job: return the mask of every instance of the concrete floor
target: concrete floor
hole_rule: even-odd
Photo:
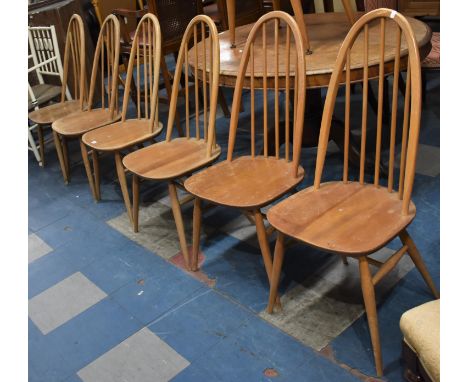
[[[268,298],[268,284],[253,229],[236,211],[218,207],[204,215],[202,248],[204,260],[200,273],[190,274],[182,269],[174,225],[164,186],[148,182],[142,185],[142,208],[141,231],[137,236],[130,231],[111,157],[101,159],[103,179],[101,203],[92,200],[77,144],[71,144],[71,184],[64,186],[53,145],[47,147],[46,168],[39,168],[31,153],[29,164],[29,381],[327,381],[376,381],[366,317],[363,313],[355,263],[346,268],[336,257],[297,244],[289,248],[286,254],[281,289],[285,311],[280,315],[270,316],[264,312]],[[428,94],[423,112],[418,166],[413,194],[417,215],[409,230],[418,246],[435,281],[439,285],[440,258],[439,89],[439,72],[428,72]],[[404,311],[430,300],[431,296],[419,274],[409,262],[405,262],[389,276],[389,281],[378,290],[378,310],[386,381],[402,381],[401,338],[399,319]],[[307,175],[300,188],[310,185],[313,178],[315,149],[303,149],[302,162]],[[330,145],[325,178],[331,179],[339,176],[340,154]],[[225,156],[228,121],[221,114],[217,120],[218,138]],[[191,219],[192,206],[188,205],[182,209],[188,226]],[[397,247],[391,242],[382,254]],[[250,118],[246,109],[241,122]]]

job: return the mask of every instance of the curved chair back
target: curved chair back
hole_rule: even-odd
[[[137,119],[147,119],[150,132],[155,130],[155,124],[159,123],[158,118],[158,88],[161,57],[161,33],[159,23],[157,17],[153,14],[147,13],[142,18],[139,23],[135,32],[129,59],[125,85],[122,115],[122,122],[127,119],[128,106],[130,97],[130,93],[132,90],[136,92],[137,106],[136,104]]]
[[[82,18],[78,14],[74,14],[71,18],[68,26],[66,38],[64,60],[64,71],[61,98],[61,102],[65,101],[70,66],[72,71],[73,91],[74,89],[73,99],[80,101],[80,107],[83,111],[84,102],[86,102],[87,90],[87,85],[85,70],[86,65],[85,60],[86,56],[85,45],[84,26]]]
[[[219,41],[217,29],[212,19],[205,15],[197,15],[189,23],[184,34],[179,52],[173,83],[168,121],[168,131],[166,137],[167,142],[171,140],[179,94],[179,88],[183,71],[184,77],[185,117],[186,138],[193,136],[197,139],[203,138],[208,144],[207,156],[211,156],[212,151],[216,144],[215,126],[219,83],[220,55]],[[195,114],[195,126],[190,127],[190,101],[192,97]],[[203,132],[200,126],[200,105],[203,105]],[[189,85],[189,76],[193,77],[194,84],[192,93]],[[193,43],[193,48],[189,55],[189,49]]]
[[[345,82],[345,122],[343,182],[349,182],[348,166],[350,123],[350,96],[351,70],[353,70],[353,63],[359,55],[363,58],[363,94],[362,109],[359,183],[364,184],[366,151],[366,136],[368,121],[369,65],[378,62],[378,107],[376,124],[375,161],[373,183],[379,188],[380,165],[382,157],[382,128],[384,93],[384,81],[385,67],[390,59],[384,45],[393,49],[394,63],[389,151],[388,156],[388,191],[393,192],[394,178],[396,135],[398,119],[402,121],[402,135],[399,183],[399,196],[403,203],[402,214],[408,213],[414,178],[421,114],[421,74],[419,50],[411,26],[404,16],[393,10],[382,8],[370,12],[361,17],[352,27],[341,46],[331,78],[325,103],[321,126],[314,182],[314,188],[319,189],[321,181],[331,123],[340,82]],[[398,118],[399,78],[400,70],[407,70],[403,109],[403,118]],[[396,35],[396,41],[390,41],[390,35]]]
[[[100,98],[96,97],[101,103],[101,108],[110,108],[111,116],[113,118],[119,110],[118,100],[118,79],[119,73],[120,35],[120,25],[116,16],[111,14],[107,16],[102,25],[96,45],[91,76],[90,92],[88,97],[89,103],[88,111],[92,110],[95,100],[95,95],[96,83],[100,78]]]
[[[239,118],[239,110],[244,88],[250,88],[251,116],[251,157],[256,156],[256,148],[255,143],[258,133],[263,134],[263,156],[268,157],[268,128],[274,128],[275,149],[273,154],[278,160],[280,156],[280,127],[281,115],[284,115],[285,159],[290,161],[290,131],[293,131],[293,147],[292,160],[295,167],[294,173],[297,177],[301,147],[304,117],[305,97],[305,62],[303,41],[297,24],[293,17],[283,11],[272,11],[262,16],[255,24],[250,32],[243,50],[234,92],[229,135],[228,160],[232,161]],[[257,100],[255,88],[259,88],[263,96],[263,124],[256,129],[255,109]],[[274,104],[273,110],[269,111],[269,99],[273,92]],[[284,90],[284,106],[280,108],[280,94]],[[280,26],[280,19],[284,25]],[[250,75],[246,80],[246,73]]]

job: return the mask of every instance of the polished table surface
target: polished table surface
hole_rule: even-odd
[[[331,75],[339,49],[350,27],[345,13],[318,13],[304,15],[311,49],[313,53],[306,55],[306,64],[307,88],[318,88],[328,86]],[[253,24],[236,27],[236,47],[232,49],[228,31],[219,34],[220,44],[220,86],[234,87],[237,78],[241,56],[246,41]],[[380,39],[380,25],[376,23],[369,27],[369,78],[378,76],[379,51]],[[431,48],[430,40],[431,36],[431,30],[426,24],[413,18],[407,18],[413,29],[422,59],[428,54]],[[395,53],[397,24],[388,20],[386,24],[385,53],[385,74],[393,73],[393,63]],[[351,56],[351,81],[362,81],[363,73],[363,33],[361,33],[354,46]],[[268,62],[274,63],[274,54],[273,45],[274,33],[267,33],[267,55],[272,56]],[[401,46],[401,68],[406,66],[407,46],[403,38]],[[256,43],[254,54],[256,58],[263,57],[261,34]],[[284,78],[285,55],[280,46],[279,74]],[[263,68],[259,67],[254,87],[263,88]],[[250,87],[250,67],[247,67],[245,87]],[[285,28],[280,28],[280,42],[285,40]],[[273,66],[271,63],[271,75],[268,87],[273,87]],[[194,49],[189,52],[189,62],[193,63],[193,58],[191,59]],[[273,23],[270,23],[269,27],[273,32]],[[291,57],[295,53],[291,51]]]

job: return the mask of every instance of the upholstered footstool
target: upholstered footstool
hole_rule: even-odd
[[[440,382],[440,299],[423,304],[406,312],[402,316],[400,322],[400,327],[404,337],[403,342],[403,356],[405,363],[405,369],[404,376],[407,381],[414,382]]]

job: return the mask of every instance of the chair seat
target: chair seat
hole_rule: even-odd
[[[162,123],[160,121],[157,127],[154,131],[150,131],[149,121],[144,119],[132,119],[122,122],[118,122],[95,129],[84,134],[82,138],[83,142],[88,146],[96,150],[105,151],[119,151],[127,147],[137,144],[155,136],[160,133],[163,127]]]
[[[272,226],[287,235],[326,251],[338,253],[345,253],[351,256],[358,256],[372,253],[379,249],[392,239],[412,221],[416,212],[415,205],[411,201],[409,215],[402,215],[402,202],[399,198],[397,192],[388,193],[386,186],[378,188],[370,184],[361,185],[355,181],[345,184],[341,182],[323,183],[317,191],[310,187],[292,196],[271,208],[267,213],[267,217]]]
[[[212,152],[211,157],[207,157],[207,144],[202,140],[197,140],[194,138],[176,138],[169,142],[163,141],[133,152],[125,156],[123,160],[123,164],[127,169],[141,177],[154,180],[165,180],[177,178],[190,173],[209,164],[218,158],[221,152],[219,145]]]
[[[216,204],[247,209],[255,209],[267,205],[292,189],[301,182],[304,176],[304,169],[299,166],[297,178],[293,176],[293,164],[282,159],[277,159],[273,157],[257,157],[243,156],[231,161],[224,161],[190,177],[184,184],[187,191],[202,199],[210,201]]]
[[[36,99],[36,103],[33,105],[29,92],[28,93],[28,110],[32,110],[36,105],[42,105],[48,102],[61,95],[61,86],[46,84],[39,84],[32,86],[32,90]]]
[[[53,104],[33,111],[27,117],[35,123],[42,124],[51,124],[57,120],[75,112],[80,111],[80,102],[77,100],[72,100]]]
[[[58,133],[67,136],[78,136],[84,134],[84,133],[102,126],[118,121],[121,117],[121,113],[114,113],[114,118],[111,118],[110,109],[97,108],[90,111],[84,111],[75,113],[57,120],[52,125],[52,129]]]

